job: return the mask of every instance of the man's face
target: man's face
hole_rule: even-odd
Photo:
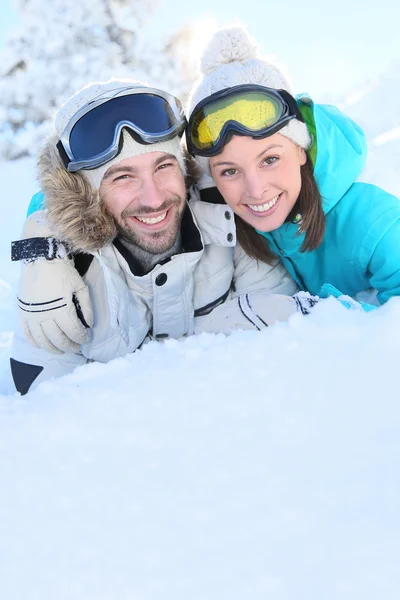
[[[186,192],[184,177],[175,156],[161,152],[152,152],[126,159],[110,167],[103,177],[100,189],[100,194],[107,211],[115,220],[121,235],[127,240],[142,249],[153,254],[160,254],[169,250],[175,242],[179,231],[185,206]]]

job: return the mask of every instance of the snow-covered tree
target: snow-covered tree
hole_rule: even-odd
[[[56,109],[75,91],[90,81],[103,80],[112,77],[131,77],[145,81],[181,96],[185,94],[194,76],[194,70],[188,66],[188,50],[192,34],[191,29],[176,33],[165,39],[158,39],[154,43],[146,37],[146,23],[150,22],[158,0],[51,0],[16,0],[16,5],[21,14],[21,27],[13,33],[0,60],[0,155],[11,160],[29,154],[36,154],[49,130],[52,117]]]

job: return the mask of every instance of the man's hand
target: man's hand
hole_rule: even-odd
[[[90,334],[89,329],[93,323],[93,318],[89,291],[74,266],[73,261],[67,258],[48,260],[40,258],[35,261],[23,264],[21,274],[17,300],[24,333],[28,340],[35,346],[51,352],[79,352],[81,344],[89,340]]]
[[[196,321],[195,334],[204,332],[229,334],[238,329],[245,329],[262,330],[279,321],[286,321],[295,313],[309,314],[319,299],[303,292],[290,296],[258,292],[243,294],[238,297],[228,301],[214,309],[211,313],[203,317],[198,317]]]
[[[74,266],[74,262],[63,252],[58,250],[57,240],[51,238],[43,210],[30,215],[25,224],[23,235],[24,240],[32,238],[32,255],[29,256],[29,243],[24,247],[28,249],[23,255],[21,273],[18,291],[18,307],[25,337],[35,346],[56,353],[65,352],[79,353],[80,345],[90,338],[90,328],[94,323],[89,291],[83,280]],[[57,247],[53,258],[46,257],[45,245],[50,249]],[[35,242],[34,238],[39,239],[38,246],[42,253],[40,257],[34,255]]]

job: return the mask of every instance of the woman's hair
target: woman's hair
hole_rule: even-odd
[[[294,220],[297,215],[301,214],[301,219],[298,230],[298,235],[305,233],[304,240],[300,248],[301,252],[311,251],[317,248],[322,242],[325,230],[325,216],[322,205],[322,199],[315,179],[313,173],[313,169],[308,156],[307,161],[301,168],[301,176],[302,182],[299,196],[291,212],[287,217],[286,222],[290,222]],[[237,234],[237,239],[245,252],[251,257],[271,265],[275,262],[277,257],[269,247],[267,240],[261,235],[250,225],[235,214],[235,219]]]

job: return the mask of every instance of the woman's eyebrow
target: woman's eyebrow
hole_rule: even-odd
[[[281,148],[284,146],[283,145],[275,143],[273,143],[262,150],[256,157],[256,159],[259,159],[265,152],[269,151],[274,148]],[[231,165],[235,165],[235,163],[230,161],[225,161],[223,160],[212,164],[213,167]]]
[[[274,148],[281,148],[284,146],[280,144],[274,142],[265,148],[257,155],[257,159],[261,157],[265,152],[269,151]]]

